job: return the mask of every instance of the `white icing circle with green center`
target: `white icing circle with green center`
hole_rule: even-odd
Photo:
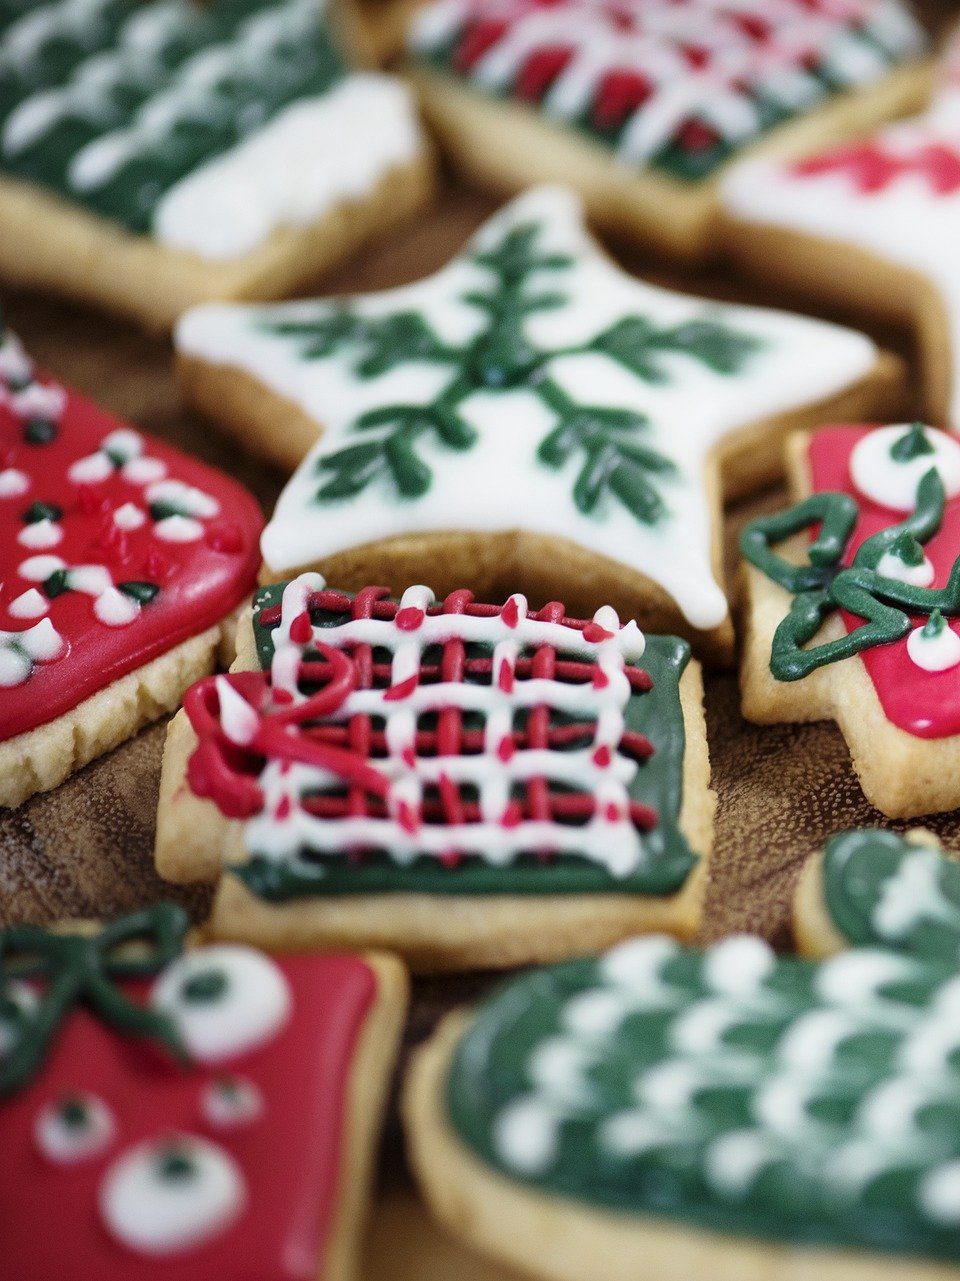
[[[114,1238],[129,1249],[152,1256],[165,1256],[192,1249],[221,1234],[238,1218],[246,1199],[246,1188],[241,1169],[227,1151],[210,1141],[191,1136],[168,1141],[148,1141],[125,1151],[108,1169],[100,1189],[100,1209],[105,1225]],[[165,1173],[164,1162],[172,1148],[182,1156],[185,1169],[175,1176]]]
[[[287,1022],[291,1006],[291,994],[281,969],[269,958],[251,948],[237,945],[219,945],[188,952],[167,967],[152,988],[151,1005],[171,1016],[191,1056],[205,1063],[221,1062],[252,1050],[273,1038]]]
[[[37,1115],[34,1131],[35,1142],[40,1153],[51,1162],[58,1165],[68,1165],[88,1160],[104,1152],[113,1141],[116,1131],[116,1123],[112,1112],[103,1100],[90,1093],[77,1095],[75,1102],[82,1110],[83,1115],[71,1120],[68,1102],[54,1101],[45,1106]]]
[[[919,626],[912,630],[907,639],[908,654],[915,665],[928,672],[943,672],[956,666],[960,661],[960,636],[946,623],[935,636],[924,635],[925,627]]]
[[[857,489],[868,498],[882,506],[897,511],[913,511],[916,505],[919,484],[924,475],[935,467],[941,477],[948,499],[960,494],[960,442],[939,429],[924,427],[924,435],[933,450],[899,462],[890,452],[912,429],[911,424],[897,424],[872,431],[858,442],[850,457],[850,475]]]

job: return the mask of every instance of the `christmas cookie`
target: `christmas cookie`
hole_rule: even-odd
[[[321,0],[116,0],[53,0],[29,7],[0,3],[0,275],[8,281],[84,299],[158,327],[168,327],[186,307],[208,298],[281,297],[406,217],[425,201],[431,182],[430,162],[408,90],[398,80],[372,73],[348,73],[331,36]]]
[[[823,851],[810,858],[801,873],[794,899],[794,933],[801,952],[814,957],[830,956],[849,946],[886,946],[956,963],[960,960],[960,862],[943,853],[936,836],[920,829],[902,835],[879,829],[859,829],[836,835],[828,841]]]
[[[413,1064],[405,1100],[411,1156],[430,1206],[453,1233],[529,1275],[556,1281],[636,1281],[636,1277],[761,1277],[769,1281],[834,1281],[905,1276],[946,1281],[960,1260],[960,1095],[957,956],[860,946],[821,962],[776,955],[761,939],[743,935],[696,952],[663,938],[633,939],[597,960],[575,961],[517,978],[469,1015],[452,1015]]]
[[[728,657],[733,635],[720,579],[719,492],[742,493],[779,473],[784,430],[821,421],[836,409],[899,399],[900,369],[859,333],[780,313],[708,302],[656,289],[627,275],[606,258],[584,231],[577,199],[560,188],[541,188],[514,201],[481,229],[460,255],[434,277],[402,289],[341,301],[305,301],[269,307],[207,306],[188,312],[175,329],[179,370],[186,396],[195,406],[277,461],[293,466],[306,455],[281,497],[262,542],[267,578],[282,579],[308,568],[349,589],[384,581],[395,591],[424,578],[445,594],[466,582],[490,600],[520,589],[538,604],[557,596],[582,615],[604,600],[648,630],[687,635],[713,656]]]
[[[570,618],[559,601],[535,612],[519,594],[500,605],[480,604],[464,589],[437,601],[427,587],[410,587],[398,601],[376,586],[352,595],[326,588],[319,575],[308,574],[257,594],[251,627],[243,625],[234,672],[194,685],[167,736],[157,833],[157,870],[169,880],[215,879],[227,859],[208,927],[214,934],[270,946],[388,946],[422,970],[502,966],[581,953],[638,930],[657,928],[689,938],[698,927],[713,817],[699,669],[676,637],[647,637],[605,605],[586,620]]]
[[[224,475],[122,424],[73,391],[38,373],[16,338],[7,332],[0,339],[0,805],[14,806],[33,793],[55,787],[74,770],[122,742],[148,722],[177,707],[186,688],[214,666],[222,641],[233,643],[234,613],[255,584],[261,517],[253,498]]]
[[[187,919],[180,909],[163,903],[100,927],[13,927],[0,932],[0,1146],[3,1152],[0,1187],[4,1216],[0,1261],[16,1281],[51,1281],[69,1258],[70,1276],[118,1281],[288,1278],[292,1281],[349,1281],[369,1184],[376,1131],[403,1019],[407,987],[400,962],[384,956],[299,954],[272,957],[242,945],[184,946]]]
[[[954,248],[960,225],[960,42],[948,54],[940,88],[926,113],[853,142],[814,151],[795,160],[760,160],[735,168],[724,185],[725,243],[737,262],[782,285],[785,281],[811,296],[831,300],[864,313],[915,324],[920,340],[927,410],[932,419],[960,431],[960,384],[957,365],[960,348],[960,279],[953,281]]]
[[[414,18],[408,39],[409,66],[429,121],[456,162],[482,184],[507,192],[537,181],[564,180],[581,194],[596,222],[677,258],[697,260],[714,248],[720,178],[731,161],[760,149],[779,152],[848,136],[922,104],[930,71],[917,61],[926,41],[907,5],[895,0],[719,0],[433,0]]]
[[[834,719],[843,731],[866,797],[889,817],[907,817],[952,809],[960,805],[960,609],[960,443],[946,433],[916,423],[882,427],[829,426],[791,441],[790,472],[797,505],[782,513],[753,521],[742,534],[741,549],[747,562],[748,605],[742,674],[743,711],[748,718],[762,723]]]

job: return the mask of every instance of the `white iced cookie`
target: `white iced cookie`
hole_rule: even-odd
[[[93,1094],[84,1092],[62,1098],[45,1106],[37,1116],[34,1132],[37,1148],[53,1164],[73,1164],[90,1159],[104,1152],[114,1140],[116,1125],[112,1112],[102,1100]]]
[[[942,431],[919,424],[897,424],[872,431],[860,440],[850,456],[850,473],[856,488],[865,496],[880,505],[896,511],[912,511],[916,505],[918,487],[923,476],[934,467],[939,472],[948,500],[960,493],[960,442]]]
[[[134,1251],[153,1256],[170,1255],[196,1247],[223,1232],[239,1216],[247,1195],[241,1171],[231,1156],[216,1144],[191,1135],[142,1143],[124,1152],[108,1169],[100,1189],[100,1208],[106,1227],[119,1242]]]
[[[251,948],[235,945],[219,945],[188,952],[172,963],[159,977],[152,990],[151,1005],[172,1017],[191,1056],[205,1063],[219,1062],[252,1050],[274,1037],[288,1020],[291,1004],[290,992],[282,972],[272,960]]]
[[[907,640],[908,654],[915,665],[928,672],[940,672],[948,670],[960,663],[960,638],[938,611],[934,611],[925,625],[913,629]]]

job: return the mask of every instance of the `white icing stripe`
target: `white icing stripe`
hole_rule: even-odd
[[[728,608],[711,569],[711,518],[702,480],[708,454],[740,428],[836,395],[861,379],[876,362],[877,350],[866,337],[838,327],[773,311],[710,303],[651,287],[621,272],[589,241],[575,197],[560,189],[542,187],[509,204],[477,234],[466,254],[494,244],[511,228],[538,222],[543,251],[572,257],[571,269],[537,277],[570,297],[566,305],[533,313],[524,324],[527,337],[546,351],[583,343],[627,316],[637,315],[667,329],[714,319],[762,342],[738,374],[722,375],[680,353],[663,357],[669,376],[658,382],[644,381],[599,353],[554,358],[546,368],[567,394],[587,404],[615,407],[648,415],[642,443],[672,459],[679,471],[656,477],[668,510],[654,525],[644,524],[621,504],[609,501],[586,515],[570,498],[582,460],[575,456],[555,470],[537,462],[537,449],[552,425],[551,412],[526,388],[475,392],[459,410],[478,438],[466,453],[424,437],[417,447],[434,475],[429,490],[415,501],[397,501],[376,482],[341,503],[316,503],[319,460],[359,440],[350,427],[361,414],[392,404],[424,404],[451,379],[450,367],[413,361],[373,379],[357,377],[355,349],[318,359],[303,360],[296,342],[263,332],[261,319],[312,319],[328,313],[326,304],[311,302],[266,309],[214,305],[189,311],[176,328],[177,350],[213,364],[239,367],[322,425],[325,434],[284,490],[261,544],[265,561],[275,575],[355,546],[402,534],[460,529],[487,532],[521,529],[572,542],[648,576],[670,595],[693,626],[705,629],[722,624]],[[356,312],[364,318],[415,310],[447,341],[459,343],[475,337],[485,318],[463,297],[490,284],[489,274],[463,254],[435,276],[412,286],[356,299]]]
[[[495,616],[476,616],[464,613],[413,614],[429,608],[433,595],[424,587],[409,588],[400,601],[403,626],[389,619],[359,618],[331,627],[311,627],[312,642],[296,643],[289,638],[292,623],[303,620],[309,594],[323,584],[317,575],[305,575],[284,588],[272,673],[273,688],[302,700],[297,674],[301,653],[310,643],[351,650],[360,645],[391,653],[391,687],[354,690],[326,720],[337,724],[363,714],[382,725],[388,752],[370,763],[388,782],[385,817],[353,816],[316,818],[302,807],[304,792],[339,787],[340,779],[312,766],[268,762],[259,779],[266,800],[263,812],[246,824],[246,847],[280,861],[305,846],[328,854],[357,847],[385,848],[403,866],[420,854],[441,857],[455,850],[501,866],[534,849],[578,853],[622,877],[635,871],[646,859],[642,837],[631,819],[628,786],[638,770],[637,761],[619,750],[631,688],[624,666],[641,658],[645,640],[633,620],[622,626],[610,607],[599,610],[593,623],[608,633],[588,641],[578,629],[530,618],[524,597],[514,595]],[[553,817],[510,817],[513,786],[535,779],[595,797],[594,813],[581,825],[562,824]],[[482,751],[450,755],[418,752],[416,737],[423,715],[454,708],[479,718],[484,730]],[[594,723],[589,743],[582,748],[514,747],[518,715],[535,706]],[[483,683],[443,680],[417,681],[426,652],[453,640],[493,650],[492,671]],[[479,800],[479,821],[428,823],[422,816],[423,790],[447,779],[459,788],[472,785]],[[543,645],[596,667],[578,682],[515,673],[519,652],[533,653]],[[255,728],[229,695],[222,705],[224,730],[233,741],[249,742]]]
[[[213,260],[227,260],[253,251],[280,227],[303,227],[321,219],[341,202],[363,198],[393,169],[415,161],[424,144],[409,89],[398,80],[375,74],[354,74],[322,96],[295,102],[264,127],[231,150],[200,166],[166,193],[154,212],[153,235],[170,247]]]

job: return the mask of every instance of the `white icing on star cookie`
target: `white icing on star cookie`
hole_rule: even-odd
[[[336,303],[310,301],[269,308],[210,306],[189,311],[176,329],[179,352],[215,365],[237,367],[304,411],[324,434],[283,492],[261,544],[267,565],[276,575],[352,547],[419,532],[467,529],[490,533],[518,528],[570,542],[649,577],[670,595],[693,627],[710,630],[724,623],[728,606],[711,568],[712,527],[703,474],[711,451],[742,428],[832,396],[854,385],[873,369],[878,351],[863,334],[777,312],[705,302],[645,285],[614,266],[586,236],[577,200],[567,191],[543,187],[514,201],[483,227],[463,253],[432,278],[404,288],[351,300],[346,314]],[[495,267],[515,252],[539,257],[526,289],[531,301],[505,345],[466,349],[486,334],[491,314],[475,298],[503,300]],[[459,396],[458,369],[470,383],[453,411],[405,438],[387,422],[391,412]],[[408,491],[400,494],[376,453],[391,432],[393,443]],[[638,514],[637,489],[647,485],[660,509],[654,520]],[[387,353],[379,363],[368,345],[374,328]],[[318,492],[331,477],[338,496],[318,500]],[[398,342],[410,356],[398,359],[390,354]],[[528,353],[537,376],[522,368]],[[360,368],[368,355],[374,371]]]

